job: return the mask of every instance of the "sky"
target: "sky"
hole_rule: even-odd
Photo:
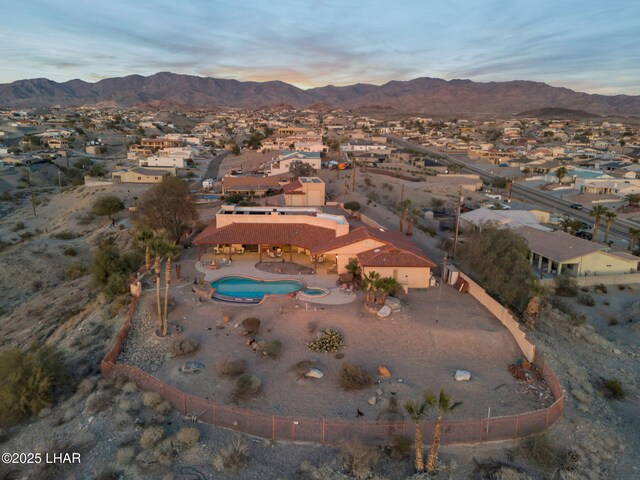
[[[388,81],[427,77],[484,81],[534,80],[590,93],[640,95],[640,0],[536,0],[356,0],[246,0],[228,1],[206,0],[32,0],[22,1],[0,0],[0,83],[43,77],[62,82],[76,78],[92,82],[105,78],[135,74],[150,75],[161,71],[253,81],[282,80],[302,88],[359,83],[381,84]]]

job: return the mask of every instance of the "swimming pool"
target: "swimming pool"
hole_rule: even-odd
[[[216,289],[214,296],[219,295],[233,299],[246,299],[261,300],[266,295],[290,294],[305,289],[305,283],[294,280],[261,280],[238,276],[227,276],[211,282],[211,286]]]

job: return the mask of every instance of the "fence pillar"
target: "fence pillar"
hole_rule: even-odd
[[[272,415],[272,440],[275,441],[276,439],[276,424],[275,415]]]

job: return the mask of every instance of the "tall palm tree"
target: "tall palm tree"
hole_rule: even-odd
[[[139,232],[137,236],[137,240],[146,246],[145,251],[145,264],[146,272],[149,272],[151,269],[151,251],[149,243],[154,238],[154,234],[149,230],[144,229]]]
[[[442,424],[444,415],[452,412],[462,404],[462,402],[451,402],[451,398],[445,393],[444,389],[441,389],[438,398],[429,392],[425,392],[424,395],[425,403],[432,408],[437,408],[438,415],[435,423],[429,451],[427,457],[427,461],[426,465],[427,471],[431,474],[435,473],[437,465],[437,453],[439,448],[441,435]]]
[[[423,452],[424,444],[422,432],[420,423],[427,414],[430,408],[425,401],[408,401],[403,405],[406,411],[415,424],[415,469],[418,473],[424,471]]]
[[[593,207],[589,213],[590,216],[594,217],[593,237],[592,240],[597,242],[597,236],[599,225],[604,215],[608,210],[607,208],[601,205],[596,205],[598,206]]]
[[[406,234],[408,236],[412,236],[414,223],[415,223],[415,219],[421,214],[420,210],[416,208],[412,208],[409,213],[409,221]]]
[[[171,280],[171,260],[177,256],[178,252],[175,242],[166,243],[164,252],[166,257],[165,274],[165,288],[164,307],[164,311],[162,325],[162,335],[165,336],[167,335],[168,320],[168,310],[169,288]]]
[[[367,291],[366,300],[365,298],[366,303],[373,303],[375,299],[375,293],[377,286],[377,284],[380,278],[380,274],[374,271],[369,271],[362,279],[361,288]]]
[[[615,212],[611,211],[606,211],[604,215],[606,222],[604,242],[607,243],[608,241],[610,230],[611,227],[614,222],[617,215]]]
[[[545,298],[549,295],[550,291],[549,289],[538,281],[534,280],[530,286],[529,291],[531,297],[524,312],[523,316],[526,326],[531,329],[535,329],[536,322],[539,312],[540,307],[543,305]]]
[[[558,179],[559,183],[562,183],[563,178],[567,175],[568,171],[566,167],[563,165],[562,165],[555,171],[555,175]]]
[[[640,238],[640,229],[638,228],[630,227],[628,231],[629,237],[629,243],[628,250],[633,251],[634,248],[636,244]]]
[[[157,308],[158,324],[159,326],[158,331],[163,332],[163,323],[162,308],[160,290],[161,262],[166,246],[166,242],[161,238],[155,238],[149,242],[150,254],[155,257],[154,268],[155,272],[156,294]]]

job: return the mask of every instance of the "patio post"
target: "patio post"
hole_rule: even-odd
[[[317,274],[317,258],[318,254],[314,255],[314,274]]]
[[[259,261],[261,264],[262,260],[262,247],[260,243],[258,244],[259,256]]]

